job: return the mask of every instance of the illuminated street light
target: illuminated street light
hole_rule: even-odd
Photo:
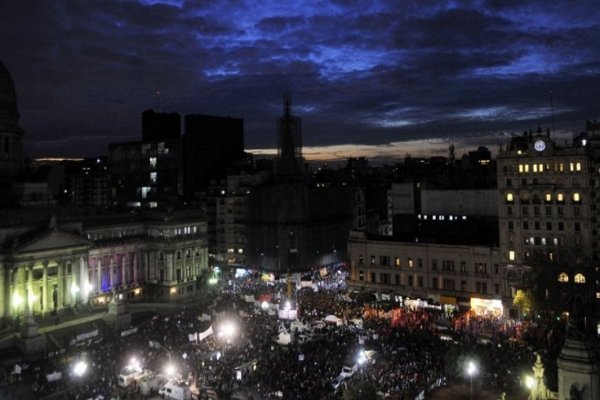
[[[290,301],[286,301],[284,307],[285,310],[287,311],[291,310],[291,305]]]
[[[473,375],[477,373],[477,368],[474,362],[473,361],[469,361],[467,365],[467,369],[466,371],[470,378],[470,397],[472,400],[473,390]]]
[[[85,373],[87,370],[88,366],[86,362],[82,360],[80,360],[75,363],[73,367],[73,371],[74,375],[78,377],[82,377]]]
[[[264,311],[266,311],[269,307],[269,303],[267,301],[263,301],[261,305],[261,309]]]
[[[229,340],[230,339],[234,336],[237,331],[237,326],[231,321],[227,321],[221,325],[219,333],[221,337],[222,336],[223,336]]]
[[[210,285],[214,285],[218,282],[218,278],[217,278],[213,276],[214,277],[211,277],[208,281],[208,282]]]
[[[164,370],[166,375],[170,377],[174,376],[176,372],[176,369],[174,365],[172,364],[167,364]]]
[[[125,366],[128,371],[137,372],[139,372],[138,373],[142,371],[142,367],[139,361],[134,357],[132,357],[129,364]]]

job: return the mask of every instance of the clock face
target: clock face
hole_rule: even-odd
[[[537,140],[534,144],[534,146],[535,150],[540,151],[540,152],[544,150],[546,146],[544,141],[542,140]]]

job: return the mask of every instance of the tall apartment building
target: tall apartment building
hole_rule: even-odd
[[[114,143],[109,146],[109,171],[112,177],[112,196],[114,205],[122,207],[133,207],[154,208],[163,206],[167,204],[176,202],[181,193],[181,142],[178,138],[166,141],[154,142],[137,142]]]
[[[106,207],[112,205],[111,190],[111,179],[108,167],[107,157],[97,157],[74,162],[70,162],[66,164],[65,172],[68,189],[67,189],[72,204],[79,206],[91,206]]]
[[[250,173],[232,174],[220,181],[218,185],[210,185],[208,192],[208,197],[207,218],[209,222],[209,245],[216,265],[232,267],[243,267],[247,265],[246,261],[248,250],[248,239],[247,224],[249,208],[248,201],[255,187],[265,182],[268,178],[268,174],[264,171],[260,173]]]
[[[211,180],[218,180],[225,177],[229,169],[236,163],[244,159],[244,130],[243,119],[203,115],[185,115],[185,132],[183,138],[184,160],[184,190],[186,199],[193,200],[196,194],[206,190]]]
[[[558,295],[567,310],[568,291],[589,292],[594,298],[599,291],[597,286],[598,272],[598,216],[600,177],[597,160],[599,152],[594,147],[599,140],[598,136],[584,134],[577,137],[571,143],[561,146],[539,128],[537,132],[526,132],[521,136],[513,138],[497,157],[498,173],[500,244],[502,265],[507,267],[508,275],[513,288],[527,287],[527,280],[534,276],[551,275],[546,290],[548,300]],[[537,274],[534,268],[544,268]]]
[[[156,112],[153,110],[145,110],[142,114],[142,140],[145,142],[156,142],[167,141],[181,138],[181,117],[177,112],[167,113]]]

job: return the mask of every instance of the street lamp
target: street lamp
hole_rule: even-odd
[[[473,375],[477,373],[477,368],[474,362],[473,361],[469,361],[467,365],[467,367],[466,371],[470,378],[470,397],[472,400],[473,390]]]
[[[263,301],[261,304],[261,308],[264,312],[265,311],[269,308],[269,303],[267,301]]]
[[[230,321],[226,321],[220,326],[219,335],[223,337],[229,342],[234,335],[235,335],[237,331],[237,327],[234,322]]]
[[[176,375],[177,371],[177,370],[174,364],[170,363],[169,362],[166,366],[165,364],[164,371],[165,373],[169,379],[174,377]]]
[[[159,343],[160,342],[154,341],[149,341],[149,346],[152,348],[160,350],[164,350],[168,355],[169,359],[169,363],[170,362],[172,358],[171,356],[171,352]]]
[[[365,377],[364,376],[364,365],[366,361],[366,358],[365,351],[361,349],[359,352],[358,359],[359,360],[357,360],[361,370],[361,378]]]
[[[88,367],[87,363],[83,360],[78,360],[73,366],[73,374],[78,377],[82,377],[85,373],[86,372]]]

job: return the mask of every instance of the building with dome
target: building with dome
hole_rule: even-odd
[[[0,184],[5,184],[12,181],[17,173],[22,169],[24,160],[23,145],[22,146],[24,132],[19,125],[18,121],[19,116],[15,86],[11,76],[4,64],[0,60]]]

